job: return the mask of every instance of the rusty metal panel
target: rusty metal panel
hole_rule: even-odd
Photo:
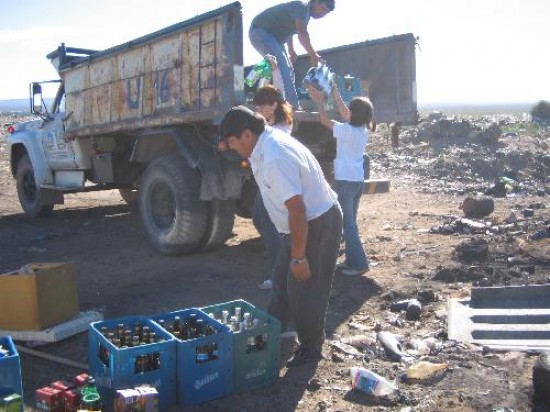
[[[199,105],[199,78],[200,68],[199,64],[200,58],[200,30],[198,27],[197,29],[187,32],[184,39],[184,54],[185,58],[183,63],[182,74],[182,109],[187,110],[198,109]]]
[[[73,118],[67,122],[67,134],[72,137],[83,136],[92,131],[102,130],[107,133],[154,125],[164,125],[188,122],[194,118],[203,120],[216,113],[216,118],[235,103],[240,103],[239,98],[245,94],[235,87],[241,82],[233,77],[243,71],[237,69],[242,66],[242,17],[239,4],[235,3],[124,44],[92,55],[60,70],[67,87],[67,112],[73,111]]]
[[[69,130],[77,129],[85,125],[84,118],[85,118],[84,97],[83,99],[84,92],[80,91],[74,91],[70,93],[66,93],[66,107],[71,107],[70,111],[66,111],[66,128]]]
[[[113,80],[114,71],[113,62],[113,58],[99,61],[90,64],[89,68],[89,72],[88,87],[92,88],[108,84]]]
[[[70,93],[84,90],[86,86],[87,82],[88,72],[86,67],[80,67],[66,73],[63,78],[64,82],[65,90],[66,93]]]
[[[104,124],[110,121],[111,84],[106,84],[89,89],[89,90],[86,96],[85,107],[89,106],[87,112],[90,116],[86,118],[86,123],[91,125]]]
[[[161,111],[177,107],[179,100],[179,86],[181,69],[180,36],[172,36],[157,43],[152,45],[151,52],[152,52],[154,96],[154,112]]]
[[[153,63],[152,60],[151,45],[145,45],[143,48],[143,64],[144,70],[142,99],[143,97],[142,106],[142,116],[152,116],[154,109],[154,101],[155,97],[154,88],[154,81],[152,71],[152,67]]]
[[[112,83],[111,116],[111,120],[116,121],[140,117],[143,112],[142,101],[143,103],[144,81],[143,77],[144,71],[143,47],[138,49],[127,51],[117,56],[117,65],[116,80]]]

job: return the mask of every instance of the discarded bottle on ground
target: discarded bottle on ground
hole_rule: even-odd
[[[352,386],[354,389],[358,389],[368,394],[375,396],[388,396],[394,393],[398,389],[395,385],[383,377],[370,370],[360,367],[352,367],[350,370],[352,381]]]

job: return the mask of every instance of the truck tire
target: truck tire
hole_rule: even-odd
[[[136,211],[139,209],[139,194],[138,190],[127,188],[122,188],[118,190],[121,197],[126,203],[129,206],[131,210]]]
[[[17,165],[16,178],[17,192],[20,203],[25,213],[30,217],[35,218],[49,214],[53,210],[54,204],[43,204],[42,190],[36,184],[33,167],[29,157],[27,154],[22,156]]]
[[[184,159],[176,155],[167,155],[154,160],[147,168],[140,186],[140,198],[139,207],[143,224],[152,244],[158,252],[167,255],[176,255],[195,252],[200,246],[205,236],[207,225],[207,209],[205,204],[199,200],[200,177],[197,171],[189,167]]]
[[[208,224],[205,237],[201,249],[205,251],[211,250],[222,246],[227,240],[231,236],[234,224],[235,212],[235,202],[231,200],[222,200],[214,199],[208,203]]]

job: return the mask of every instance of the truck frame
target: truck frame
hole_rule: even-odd
[[[236,104],[245,104],[247,95],[251,93],[244,85],[242,12],[240,2],[235,2],[120,45],[101,51],[67,47],[63,44],[46,56],[60,73],[59,88],[51,108],[44,106],[41,83],[31,83],[31,111],[41,119],[18,124],[8,140],[11,171],[16,180],[19,199],[25,213],[35,218],[52,212],[55,204],[63,204],[64,194],[100,190],[118,189],[124,200],[139,211],[147,235],[155,249],[163,254],[174,255],[212,249],[224,244],[232,232],[235,214],[248,218],[257,188],[250,169],[235,153],[217,151],[218,126],[224,114]],[[361,85],[374,102],[378,121],[414,121],[416,114],[414,55],[416,39],[410,34],[321,51],[331,67],[342,73],[361,79]],[[297,112],[294,136],[305,143],[319,159],[329,178],[335,146],[329,131],[318,123],[318,113]],[[297,78],[306,73],[306,59],[302,57],[296,66]],[[396,74],[388,80],[388,64]],[[370,74],[364,71],[366,61],[371,69]]]

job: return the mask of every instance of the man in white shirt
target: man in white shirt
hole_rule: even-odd
[[[262,116],[243,106],[236,106],[226,114],[220,126],[221,145],[237,152],[241,157],[249,159],[254,175],[269,215],[278,231],[283,234],[283,242],[275,271],[273,288],[268,312],[281,321],[283,327],[293,319],[301,346],[286,365],[291,367],[321,360],[321,350],[325,337],[325,325],[329,299],[337,259],[342,228],[342,214],[336,195],[326,180],[317,160],[307,148],[287,133],[268,126]]]

